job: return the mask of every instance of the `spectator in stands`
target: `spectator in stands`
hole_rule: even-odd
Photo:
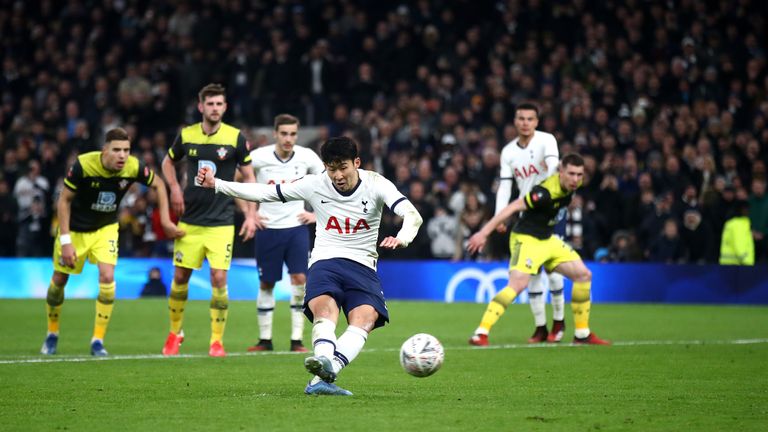
[[[0,139],[4,178],[11,190],[30,160],[39,160],[49,184],[55,184],[72,154],[92,150],[104,131],[128,123],[137,143],[147,138],[156,143],[155,153],[164,154],[180,123],[196,121],[195,100],[186,97],[206,82],[223,81],[238,93],[228,114],[229,123],[270,124],[273,109],[295,105],[304,125],[321,127],[330,136],[352,134],[360,140],[363,163],[393,178],[396,168],[405,164],[443,206],[462,182],[472,182],[488,198],[496,195],[492,152],[513,139],[516,132],[508,117],[517,102],[531,97],[542,100],[542,129],[556,135],[564,153],[572,150],[587,154],[596,161],[582,192],[596,230],[579,233],[580,248],[610,247],[613,231],[626,228],[646,246],[663,226],[642,227],[644,209],[671,188],[674,216],[690,207],[686,184],[696,187],[702,222],[712,225],[718,242],[728,207],[759,177],[765,177],[768,113],[765,57],[768,41],[762,20],[742,18],[767,16],[766,2],[640,2],[628,16],[625,7],[569,0],[552,9],[524,10],[516,10],[513,2],[446,2],[437,14],[431,2],[365,4],[328,0],[319,5],[301,0],[288,5],[278,2],[175,2],[160,8],[152,2],[120,2],[97,0],[88,3],[89,12],[72,17],[70,2],[49,2],[40,11],[22,2],[14,2],[12,25],[0,26]],[[613,188],[600,188],[611,175],[618,180],[622,214],[618,219],[605,196]],[[657,32],[644,39],[640,23],[655,21]],[[47,29],[42,36],[20,37],[17,31],[21,29]],[[557,22],[550,32],[534,31],[539,22]],[[571,29],[578,27],[585,38],[574,38]],[[53,207],[50,195],[43,200],[45,210]],[[707,38],[700,35],[705,21],[710,28]],[[222,35],[216,39],[201,37],[206,34]]]
[[[144,285],[140,294],[141,297],[166,297],[168,292],[166,284],[162,280],[162,274],[160,268],[156,267],[152,267],[148,274],[148,280]]]
[[[649,246],[648,259],[653,262],[659,262],[669,264],[680,263],[684,261],[686,253],[679,235],[679,230],[677,222],[674,218],[670,217],[663,222],[663,228],[662,233],[655,238]]]
[[[694,264],[706,264],[716,262],[716,253],[714,235],[711,225],[707,221],[703,219],[701,212],[695,208],[690,208],[684,212],[680,232],[680,236],[682,245],[687,254],[686,262]]]

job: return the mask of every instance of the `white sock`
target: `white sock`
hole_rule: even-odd
[[[273,319],[273,314],[275,303],[273,289],[266,290],[260,288],[257,302],[259,327],[260,331],[260,339],[270,340],[272,339]]]
[[[552,272],[548,275],[550,287],[551,301],[553,312],[553,320],[560,321],[564,320],[565,304],[563,289],[564,285],[564,280],[561,274]]]
[[[488,329],[482,328],[483,327],[479,327],[475,330],[474,334],[477,335],[488,335]]]
[[[531,311],[534,317],[535,327],[546,326],[546,304],[544,295],[545,287],[545,277],[543,271],[542,272],[532,277],[529,282],[528,287],[529,300]]]
[[[362,328],[350,325],[342,335],[338,338],[336,352],[335,350],[332,364],[335,373],[338,373],[356,358],[362,349],[367,339],[368,333]]]
[[[322,318],[314,320],[312,334],[312,341],[314,349],[314,355],[318,357],[322,356],[332,360],[337,344],[337,339],[335,334],[336,324],[330,320]]]
[[[590,329],[588,328],[585,328],[581,329],[575,329],[574,333],[574,337],[582,339],[588,337],[590,333]]]
[[[303,305],[305,289],[305,285],[292,285],[292,295],[290,300],[292,329],[291,332],[291,340],[296,340],[301,341],[303,338],[303,334],[305,318],[303,311]]]

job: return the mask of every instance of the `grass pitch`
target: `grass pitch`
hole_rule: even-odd
[[[244,350],[258,338],[255,302],[232,302],[225,343],[229,358],[208,359],[209,320],[206,302],[190,302],[185,317],[186,339],[179,358],[163,358],[159,353],[167,333],[167,307],[164,300],[117,301],[105,344],[112,357],[98,361],[87,355],[94,313],[94,301],[68,300],[64,304],[59,354],[48,358],[37,354],[45,334],[44,300],[0,300],[0,430],[282,430],[384,431],[589,430],[765,430],[768,418],[768,307],[593,304],[591,326],[600,336],[617,342],[612,347],[577,347],[567,344],[530,346],[524,343],[533,327],[527,305],[512,305],[491,334],[492,348],[474,350],[465,343],[484,310],[484,305],[407,302],[389,302],[393,323],[373,333],[361,355],[341,374],[337,384],[354,392],[354,397],[308,397],[302,393],[309,376],[303,369],[303,355],[288,353],[288,304],[278,303],[275,319],[275,346],[278,352],[247,355]],[[444,367],[432,377],[419,379],[404,374],[398,363],[399,345],[417,331],[437,336],[447,349]],[[570,341],[573,327],[568,310],[566,338]]]

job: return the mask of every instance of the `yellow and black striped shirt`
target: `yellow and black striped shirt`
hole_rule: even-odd
[[[558,214],[569,206],[574,193],[563,189],[560,183],[559,174],[556,173],[534,187],[524,198],[527,209],[512,229],[515,233],[527,234],[540,239],[547,239],[553,234],[555,226],[559,219]]]
[[[70,230],[78,232],[91,232],[118,221],[118,207],[123,197],[132,184],[137,181],[147,186],[151,185],[155,175],[153,171],[134,156],[129,156],[124,166],[120,171],[114,172],[107,170],[101,162],[101,152],[96,151],[86,153],[78,156],[77,160],[70,168],[64,180],[64,186],[76,193],[71,205]]]
[[[187,157],[187,182],[184,192],[185,211],[180,220],[189,224],[204,226],[224,226],[234,224],[234,202],[232,198],[221,194],[215,194],[214,190],[195,186],[194,179],[199,169],[204,166],[212,168],[216,177],[228,181],[233,181],[237,165],[249,165],[251,160],[246,140],[240,130],[224,123],[221,124],[217,131],[209,135],[204,133],[201,122],[182,129],[169,150],[168,155],[175,162]]]

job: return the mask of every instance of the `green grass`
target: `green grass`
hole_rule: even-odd
[[[221,360],[206,357],[209,332],[206,302],[191,302],[186,312],[184,353],[190,357],[164,358],[157,356],[167,333],[166,303],[160,300],[118,301],[105,345],[113,359],[95,362],[87,355],[94,310],[93,301],[68,300],[64,306],[59,354],[51,358],[37,354],[45,333],[44,300],[1,300],[0,313],[0,430],[306,430],[348,431],[545,430],[714,430],[765,430],[768,419],[768,307],[635,305],[593,305],[591,327],[601,336],[618,342],[612,347],[529,346],[524,343],[533,327],[527,306],[513,305],[490,336],[497,349],[470,349],[465,343],[483,312],[483,305],[390,302],[393,323],[373,333],[359,358],[341,374],[338,383],[356,394],[352,398],[308,397],[302,392],[309,376],[302,368],[303,355],[284,353],[245,355],[245,348],[258,337],[255,302],[233,302],[224,344],[231,355]],[[398,366],[398,347],[408,336],[423,331],[438,337],[447,349],[444,368],[432,377],[419,379],[406,375]],[[288,304],[279,304],[275,320],[276,350],[288,349]],[[34,363],[23,361],[51,359],[56,362]],[[733,340],[750,339],[751,343],[733,344]]]

